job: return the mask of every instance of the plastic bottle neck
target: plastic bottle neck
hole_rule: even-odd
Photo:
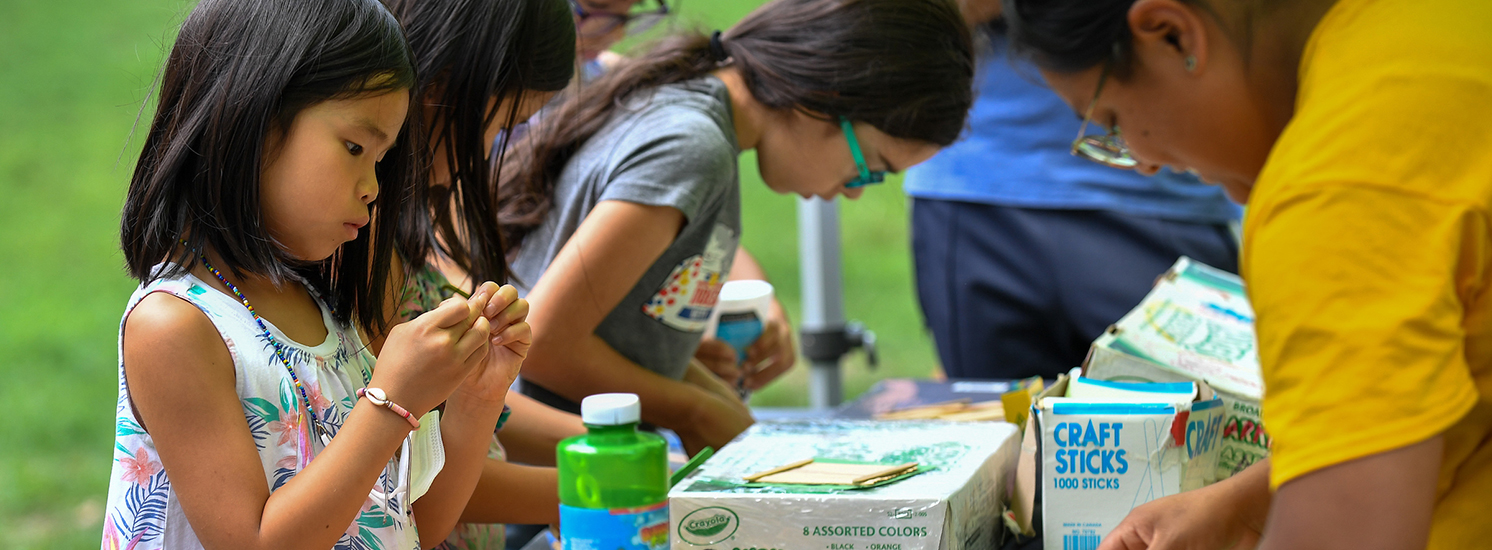
[[[611,425],[585,424],[589,434],[594,435],[622,435],[636,433],[639,423],[626,423],[628,424]]]

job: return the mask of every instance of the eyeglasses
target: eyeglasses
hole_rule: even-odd
[[[658,6],[654,9],[631,12],[623,14],[588,10],[576,0],[569,0],[575,17],[577,34],[583,37],[603,36],[612,32],[619,27],[625,26],[627,34],[637,34],[647,31],[665,18],[670,12],[665,0],[658,0]]]
[[[873,171],[868,168],[857,138],[853,130],[851,121],[847,117],[839,116],[840,124],[849,146],[853,158],[859,173],[858,177],[843,186],[852,189],[881,183],[885,180],[886,171]]]
[[[1086,128],[1091,120],[1093,112],[1104,84],[1110,72],[1110,64],[1105,64],[1096,88],[1094,96],[1084,115],[1083,123],[1071,148],[1071,154],[1112,167],[1126,169],[1134,168],[1137,164],[1124,141],[1117,126],[1112,127],[1105,135],[1085,135]]]

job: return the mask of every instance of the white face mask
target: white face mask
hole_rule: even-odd
[[[406,442],[411,463],[409,477],[410,489],[410,502],[415,501],[426,493],[436,477],[443,467],[445,459],[444,447],[440,429],[440,411],[432,410],[421,419],[420,429],[415,431]]]
[[[406,437],[400,451],[394,491],[390,492],[377,488],[370,492],[370,497],[376,502],[386,507],[390,496],[402,493],[408,495],[405,502],[412,503],[425,494],[444,465],[445,456],[440,427],[440,411],[432,410],[420,419],[420,428]]]

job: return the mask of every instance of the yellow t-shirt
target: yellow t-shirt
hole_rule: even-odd
[[[1445,435],[1445,448],[1431,538],[1431,548],[1479,548],[1492,540],[1492,320],[1492,108],[1492,0],[1341,0],[1316,27],[1302,57],[1296,112],[1272,150],[1257,181],[1246,220],[1242,268],[1254,303],[1265,386],[1264,419],[1273,438],[1272,487],[1316,470]]]

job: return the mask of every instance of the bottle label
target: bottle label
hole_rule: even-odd
[[[665,550],[668,546],[668,506],[665,502],[651,506],[636,508],[591,509],[560,505],[561,538],[563,550]]]
[[[738,352],[738,363],[746,361],[746,351],[761,335],[764,329],[763,322],[759,319],[754,310],[736,313],[726,313],[721,315],[715,337],[729,344]]]

